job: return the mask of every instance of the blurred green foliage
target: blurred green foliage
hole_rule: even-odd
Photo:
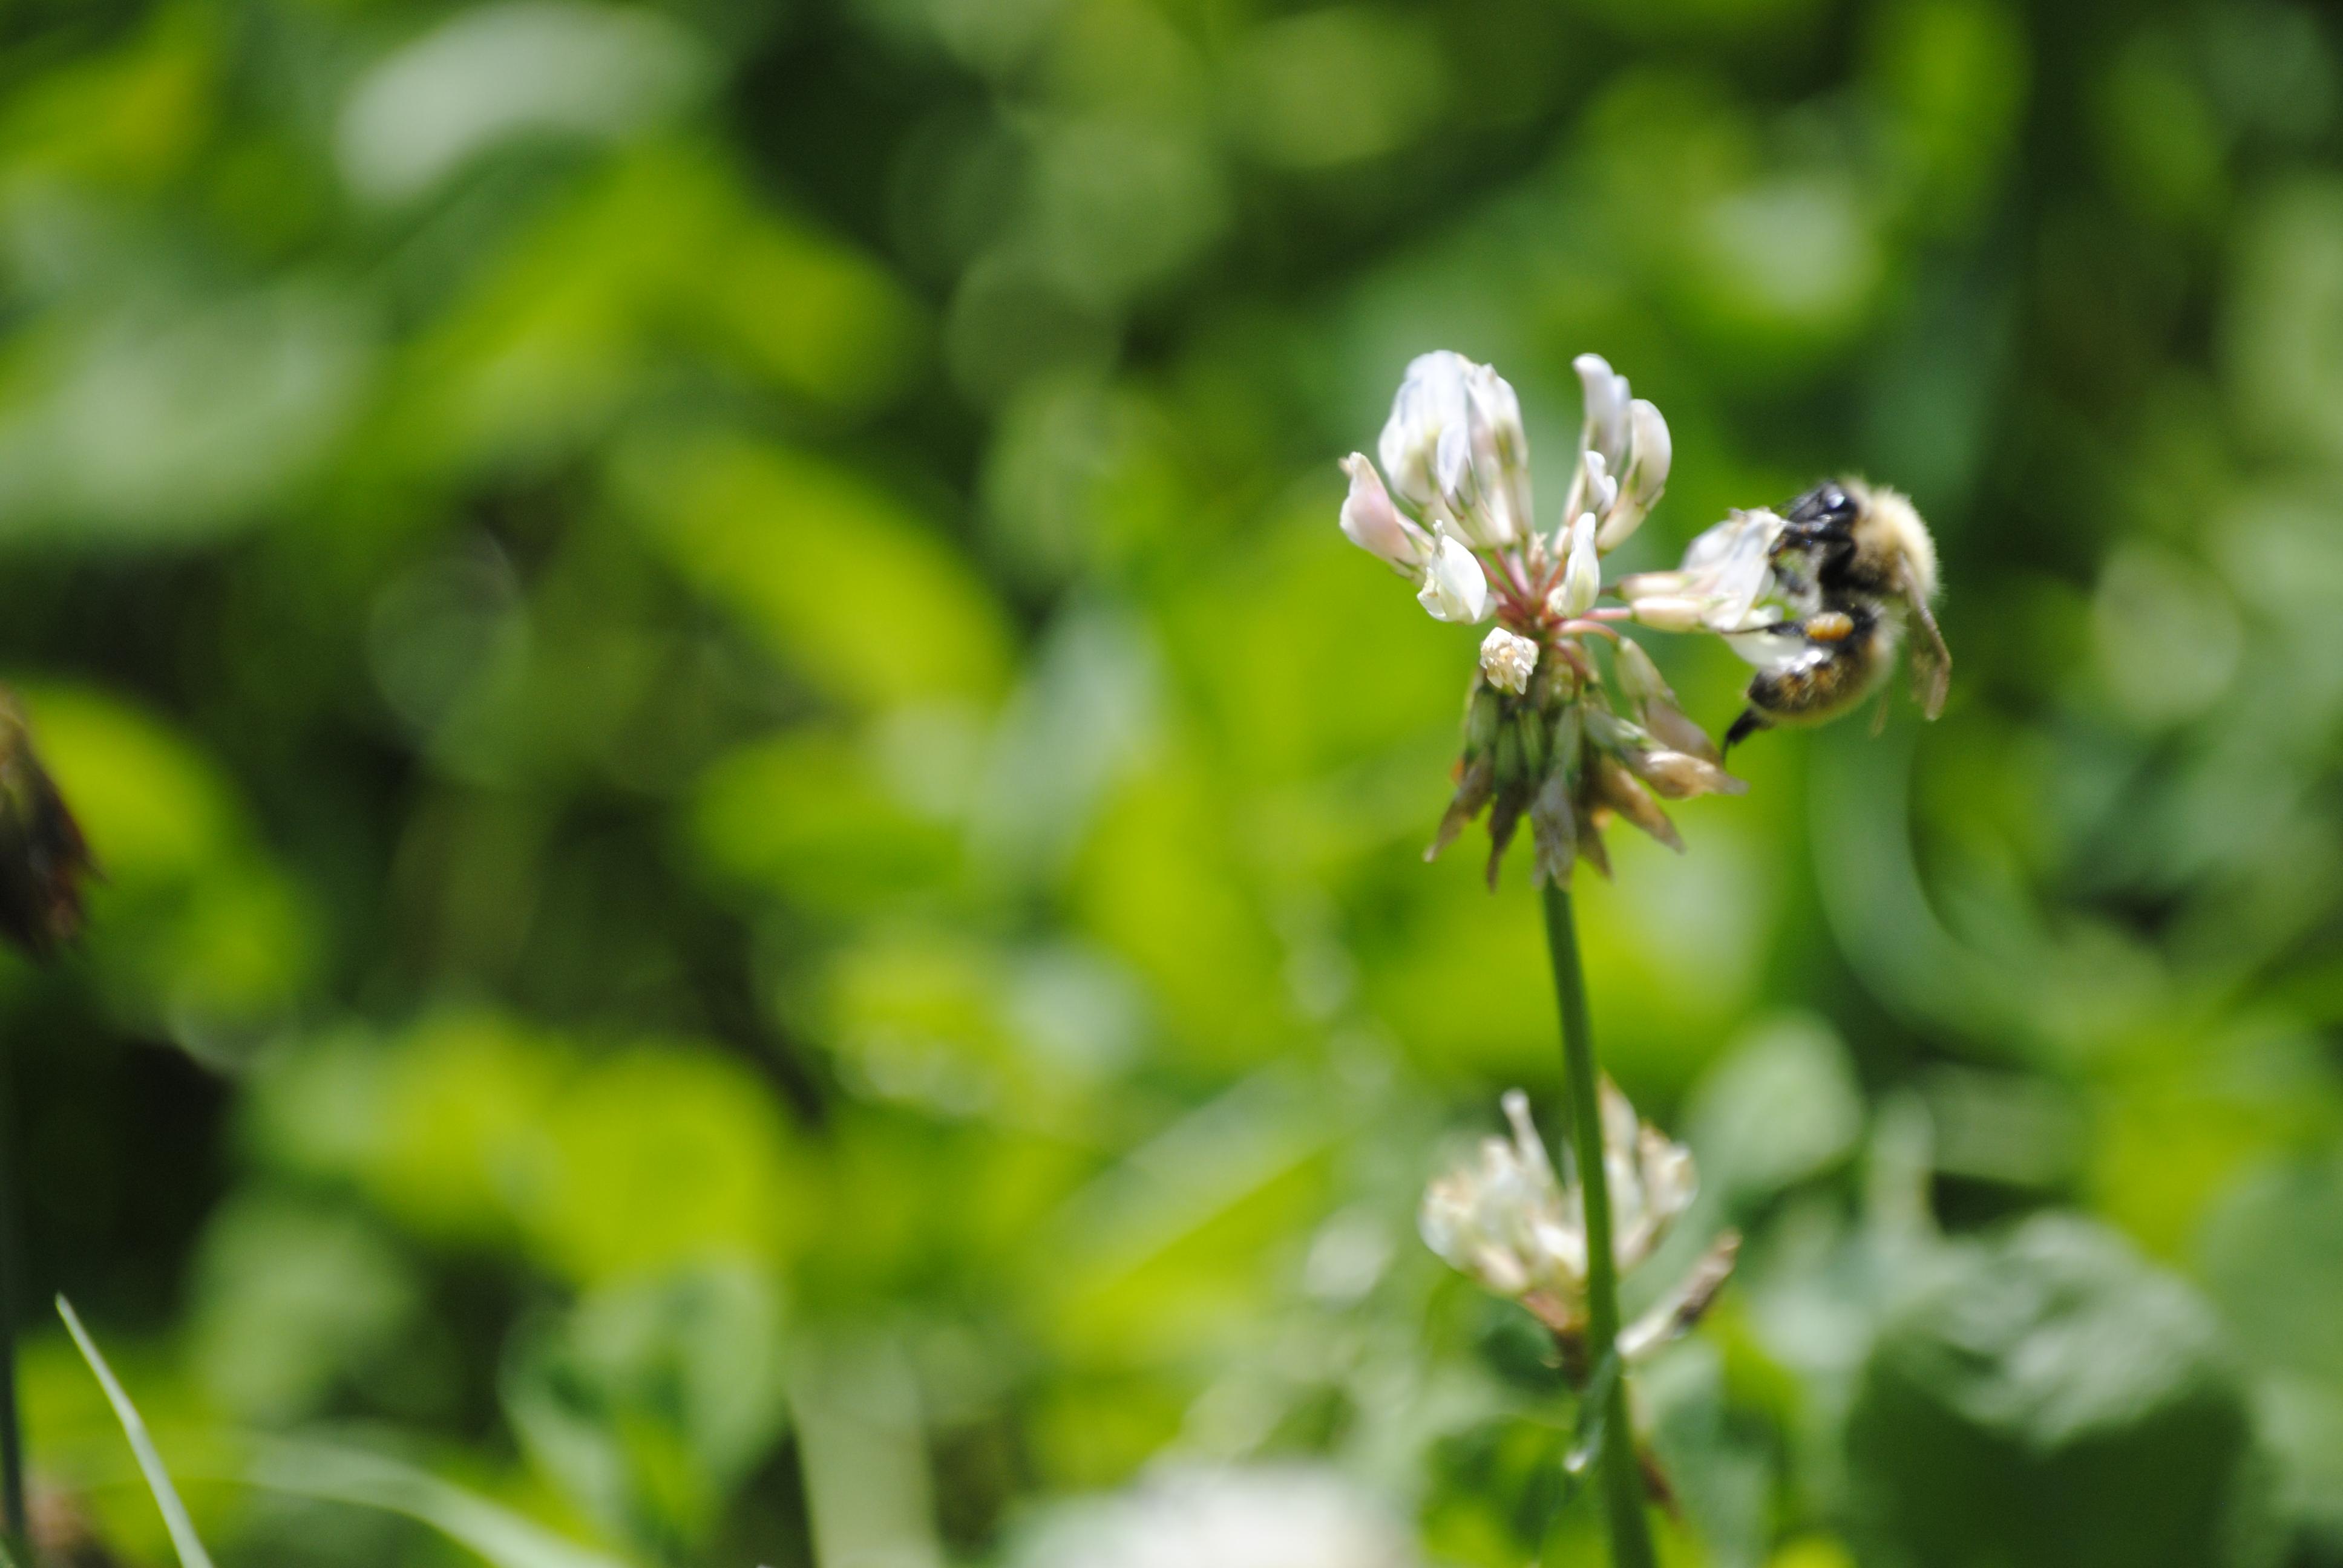
[[[1600,1038],[1638,1103],[1694,1140],[1707,1188],[1684,1247],[1730,1220],[1750,1239],[1717,1318],[1642,1379],[1644,1412],[1683,1500],[1671,1562],[1755,1564],[2343,1563],[2343,32],[2308,0],[1493,0],[1294,6],[1242,0],[23,0],[0,14],[0,652],[106,869],[87,941],[55,970],[0,970],[32,1301],[65,1288],[115,1356],[224,1563],[404,1565],[459,1560],[439,1536],[630,1563],[1021,1563],[1053,1502],[1181,1462],[1323,1460],[1363,1482],[1443,1564],[1593,1562],[1597,1536],[1559,1469],[1572,1412],[1523,1324],[1443,1272],[1410,1234],[1422,1179],[1514,1082],[1551,1106],[1560,1071],[1534,907],[1461,859],[1423,868],[1471,651],[1336,535],[1337,455],[1369,442],[1408,356],[1453,346],[1513,378],[1552,487],[1578,419],[1570,356],[1605,353],[1675,427],[1675,488],[1633,551],[1650,565],[1722,513],[1853,468],[1911,489],[1940,536],[1956,681],[1945,721],[1757,740],[1748,798],[1689,809],[1684,859],[1637,843],[1583,900]],[[26,1352],[38,1480],[142,1563],[166,1550],[98,1394],[53,1333]],[[1742,672],[1704,648],[1655,648],[1695,713],[1727,719]],[[255,1470],[218,1457],[236,1433],[279,1439]]]

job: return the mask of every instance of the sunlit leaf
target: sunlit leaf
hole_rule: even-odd
[[[941,698],[990,699],[1001,691],[1010,661],[1006,629],[992,598],[948,544],[899,500],[861,475],[807,453],[727,435],[653,443],[631,451],[620,468],[620,490],[655,545],[696,588],[727,608],[819,688],[842,699],[869,704]]]

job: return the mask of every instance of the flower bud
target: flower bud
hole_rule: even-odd
[[[1615,504],[1619,495],[1619,481],[1610,471],[1607,462],[1600,452],[1587,451],[1582,460],[1585,474],[1585,493],[1581,509],[1602,517]]]
[[[1492,629],[1480,648],[1481,669],[1492,686],[1518,696],[1525,691],[1539,658],[1538,643],[1500,627]]]
[[[1535,885],[1568,886],[1576,852],[1578,834],[1572,779],[1564,769],[1555,769],[1548,773],[1529,809],[1534,853],[1533,880]]]
[[[1628,575],[1616,579],[1614,589],[1622,598],[1631,601],[1644,598],[1664,596],[1684,596],[1689,590],[1694,579],[1683,570],[1658,570]]]
[[[1639,710],[1655,699],[1673,700],[1673,694],[1654,661],[1639,643],[1623,638],[1614,656],[1614,665],[1622,690],[1633,707]]]
[[[1486,751],[1493,743],[1504,708],[1496,693],[1485,686],[1476,686],[1468,699],[1464,729],[1464,750],[1467,757],[1475,757]]]
[[[1722,760],[1715,742],[1710,735],[1679,709],[1672,697],[1649,703],[1644,709],[1642,722],[1651,736],[1664,747],[1715,764]]]
[[[1624,638],[1614,659],[1620,686],[1639,724],[1661,748],[1683,753],[1713,764],[1721,760],[1714,740],[1682,710],[1678,699],[1645,650],[1636,642]]]
[[[1703,607],[1702,601],[1688,598],[1661,595],[1630,600],[1630,608],[1637,622],[1664,630],[1684,632],[1701,628]]]
[[[1730,775],[1705,759],[1680,750],[1660,748],[1630,754],[1627,759],[1630,768],[1662,796],[1675,800],[1705,794],[1745,794],[1747,783]]]
[[[1435,620],[1469,625],[1483,618],[1489,608],[1488,584],[1478,558],[1453,537],[1442,536],[1427,565],[1424,579],[1417,598]]]
[[[1411,579],[1419,579],[1433,548],[1432,538],[1423,529],[1399,514],[1374,467],[1363,454],[1353,453],[1341,464],[1350,478],[1350,489],[1340,514],[1340,527],[1350,541],[1374,555]]]
[[[1624,764],[1614,757],[1604,753],[1594,759],[1598,798],[1646,833],[1681,854],[1684,847],[1673,824],[1650,794],[1639,784]]]
[[[1563,580],[1549,597],[1549,607],[1564,618],[1578,617],[1593,607],[1601,591],[1601,569],[1595,543],[1597,528],[1594,513],[1583,513],[1568,532],[1565,544],[1566,556]]]

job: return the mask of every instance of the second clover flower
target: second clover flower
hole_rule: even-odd
[[[1567,1362],[1577,1356],[1587,1324],[1588,1258],[1584,1191],[1574,1177],[1559,1181],[1520,1090],[1502,1100],[1512,1137],[1485,1139],[1476,1159],[1431,1183],[1419,1212],[1419,1232],[1432,1251],[1493,1294],[1520,1302],[1555,1337]],[[1626,1097],[1606,1079],[1601,1083],[1604,1155],[1613,1209],[1613,1255],[1622,1276],[1649,1260],[1696,1196],[1697,1179],[1691,1153],[1638,1118]],[[1688,1330],[1702,1316],[1729,1277],[1739,1244],[1738,1233],[1726,1231],[1639,1318],[1620,1332],[1622,1357],[1638,1361]]]

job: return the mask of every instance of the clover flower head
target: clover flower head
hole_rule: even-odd
[[[1688,717],[1643,647],[1622,634],[1623,626],[1716,636],[1765,674],[1833,658],[1847,618],[1825,611],[1811,568],[1816,523],[1798,508],[1852,491],[1902,508],[1910,620],[1933,641],[1926,711],[1941,703],[1946,656],[1926,608],[1935,579],[1933,548],[1910,505],[1889,490],[1833,482],[1791,506],[1795,525],[1768,508],[1735,510],[1693,539],[1677,568],[1604,580],[1604,561],[1634,534],[1662,498],[1673,466],[1673,440],[1664,417],[1599,355],[1576,358],[1584,414],[1562,508],[1550,531],[1532,516],[1529,456],[1518,395],[1492,367],[1443,350],[1411,361],[1377,446],[1383,472],[1360,453],[1343,460],[1351,486],[1340,516],[1342,532],[1414,585],[1418,600],[1435,619],[1467,625],[1493,619],[1468,699],[1455,789],[1427,856],[1436,856],[1485,813],[1492,884],[1523,821],[1530,824],[1534,880],[1565,882],[1580,859],[1609,875],[1604,829],[1622,819],[1677,849],[1684,845],[1662,802],[1744,789],[1724,770],[1721,748]],[[1754,706],[1733,733],[1755,721]]]
[[[1431,1182],[1419,1212],[1419,1232],[1432,1251],[1489,1292],[1519,1302],[1568,1345],[1585,1330],[1587,1256],[1584,1191],[1574,1176],[1559,1181],[1520,1090],[1513,1090],[1502,1101],[1512,1136],[1484,1139],[1474,1160]],[[1689,1151],[1639,1119],[1625,1096],[1605,1078],[1601,1088],[1604,1159],[1613,1212],[1613,1257],[1623,1276],[1648,1261],[1697,1195],[1696,1171]],[[1704,1310],[1728,1275],[1738,1239],[1728,1232],[1647,1312],[1621,1332],[1622,1352],[1640,1358],[1684,1331]]]

